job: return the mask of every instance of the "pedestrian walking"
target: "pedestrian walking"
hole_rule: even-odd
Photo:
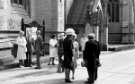
[[[74,34],[73,39],[73,65],[71,66],[73,66],[71,70],[72,70],[72,79],[74,79],[75,69],[76,71],[77,65],[77,60],[79,56],[79,44],[77,40],[77,36],[78,35]]]
[[[37,33],[37,39],[35,41],[35,47],[36,59],[37,65],[35,69],[41,69],[41,67],[40,58],[43,52],[42,48],[43,46],[43,40],[42,39],[40,30],[37,30],[36,35]]]
[[[27,50],[26,45],[27,44],[26,39],[24,36],[24,32],[22,31],[20,31],[19,35],[16,41],[17,46],[18,44],[17,54],[17,58],[19,61],[19,67],[23,67],[24,65],[24,60],[26,60],[26,54]]]
[[[83,58],[86,64],[86,66],[88,73],[88,77],[89,75],[88,81],[86,81],[86,83],[93,84],[94,82],[97,78],[97,69],[99,65],[99,58],[100,50],[98,42],[95,40],[95,34],[92,33],[88,35],[88,40],[85,45],[84,54]]]
[[[50,56],[48,65],[53,64],[51,65],[55,65],[54,61],[55,61],[56,56],[58,56],[57,53],[58,55],[57,50],[58,43],[55,35],[52,35],[50,40],[49,41],[49,55],[50,53],[49,58]],[[51,64],[51,62],[52,62],[52,63]]]
[[[63,59],[62,59],[64,55],[63,47],[64,35],[65,37],[64,33],[62,33],[59,35],[58,44],[58,67],[57,72],[59,73],[64,72],[63,61]]]
[[[63,43],[64,57],[64,63],[65,77],[65,82],[69,83],[73,82],[70,80],[70,72],[72,68],[72,64],[73,54],[73,39],[72,41],[73,38],[72,37],[75,32],[74,31],[72,28],[68,28],[65,32],[66,32],[66,38],[65,38]]]
[[[27,46],[26,44],[27,48],[26,59],[26,64],[25,62],[26,67],[32,67],[32,48],[33,44],[32,46],[33,41],[31,36],[30,35],[29,33],[26,39],[27,41]]]

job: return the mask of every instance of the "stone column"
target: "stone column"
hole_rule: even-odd
[[[8,1],[10,0],[0,0],[0,19],[1,17],[0,22],[0,30],[7,30],[8,26],[7,22],[8,18],[9,14],[10,15],[9,13],[10,9],[9,11],[9,6],[7,5],[9,5]]]
[[[134,44],[134,8],[132,0],[129,0],[129,11],[130,9],[129,14],[129,34],[130,32],[129,37],[129,43]]]
[[[104,4],[103,15],[102,20],[103,18],[102,22],[103,20],[102,25],[100,32],[101,30],[101,38],[102,48],[103,50],[107,50],[108,52],[108,16],[107,12],[108,14],[107,9],[108,0],[104,0]]]
[[[57,23],[58,21],[58,26],[57,31],[60,32],[64,32],[65,22],[65,13],[64,15],[65,11],[65,7],[64,4],[65,6],[65,1],[63,0],[58,0],[58,19]]]
[[[125,0],[121,0],[122,8],[122,32],[123,34],[122,39],[122,43],[130,44],[128,43],[133,44],[134,42],[134,13],[133,9],[134,11],[133,6],[132,0],[127,0],[129,1]]]

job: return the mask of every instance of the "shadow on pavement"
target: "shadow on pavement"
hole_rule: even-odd
[[[21,84],[85,84],[84,81],[85,80],[75,80],[71,83],[65,83],[64,78],[62,79],[55,79],[42,81],[38,81],[34,82],[36,81],[24,83],[18,83]]]

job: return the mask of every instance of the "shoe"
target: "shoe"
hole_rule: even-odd
[[[35,69],[41,69],[41,67],[35,67]]]
[[[28,66],[31,67],[32,67],[32,65]]]
[[[87,84],[94,84],[92,82],[87,80],[87,81],[84,82]]]
[[[85,81],[86,84],[90,84],[90,81]]]
[[[50,64],[51,63],[47,64],[50,65]]]
[[[69,79],[65,79],[65,82],[67,83],[71,83],[73,82]]]
[[[55,65],[53,62],[52,65]]]

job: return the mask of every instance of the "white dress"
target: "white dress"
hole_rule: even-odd
[[[26,54],[27,50],[26,45],[27,43],[25,37],[18,37],[17,40],[18,48],[17,55],[17,59],[20,60],[25,60],[26,58]]]
[[[56,57],[57,55],[58,54],[56,44],[57,46],[57,40],[55,39],[50,39],[49,44],[49,49],[50,57]]]

